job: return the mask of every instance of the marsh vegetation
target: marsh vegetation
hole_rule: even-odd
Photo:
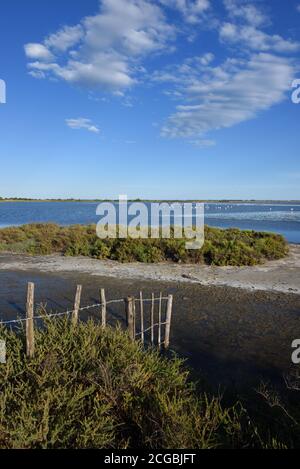
[[[257,398],[248,411],[249,399],[243,402],[236,397],[230,403],[221,396],[205,392],[202,384],[192,382],[188,371],[181,360],[175,356],[166,357],[151,349],[145,350],[140,343],[131,341],[126,333],[119,329],[103,328],[92,320],[72,329],[68,320],[45,320],[45,327],[36,332],[36,352],[34,358],[28,359],[24,353],[25,345],[24,329],[13,331],[0,327],[0,338],[7,341],[7,364],[0,367],[0,448],[116,448],[120,449],[131,448],[167,449],[186,448],[270,448],[293,447],[298,445],[299,423],[285,409],[279,397],[264,387],[257,394]],[[251,407],[255,409],[254,416]]]
[[[33,224],[17,227],[13,227],[0,230],[0,252],[6,252],[25,253],[31,255],[49,255],[55,253],[59,253],[65,256],[86,256],[97,259],[109,259],[124,262],[158,263],[166,261],[224,266],[228,265],[237,266],[260,264],[268,260],[274,260],[282,258],[288,254],[288,246],[285,240],[281,235],[269,233],[231,229],[224,230],[205,226],[205,243],[201,250],[186,250],[186,239],[176,239],[171,235],[171,239],[99,239],[96,234],[96,225],[90,225],[86,226],[78,225],[63,227],[53,224]]]

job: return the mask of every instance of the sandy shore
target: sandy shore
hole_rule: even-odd
[[[267,262],[263,265],[252,267],[213,267],[209,266],[166,263],[158,264],[141,264],[137,263],[125,264],[112,261],[102,261],[81,257],[64,257],[57,255],[32,257],[20,255],[6,254],[0,254],[0,271],[19,271],[28,272],[33,270],[45,273],[77,273],[110,278],[146,280],[165,282],[177,282],[216,286],[227,286],[249,290],[260,290],[300,294],[300,245],[290,245],[290,255],[283,260]]]

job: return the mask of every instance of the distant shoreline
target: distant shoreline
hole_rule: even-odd
[[[128,203],[138,202],[151,203],[200,203],[223,204],[245,204],[268,205],[272,204],[295,205],[300,205],[300,200],[237,200],[229,200],[225,199],[215,200],[189,199],[128,199]],[[0,198],[0,203],[17,203],[15,202],[24,203],[100,203],[107,202],[118,203],[120,200],[108,199],[40,199],[4,198]]]

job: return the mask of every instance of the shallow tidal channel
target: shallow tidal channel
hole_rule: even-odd
[[[276,380],[292,368],[291,358],[292,350],[291,345],[293,340],[300,337],[300,295],[259,291],[247,291],[242,289],[226,287],[203,286],[195,284],[125,279],[104,278],[87,274],[69,273],[49,274],[38,272],[0,272],[0,319],[4,321],[24,316],[27,284],[30,280],[36,284],[35,304],[44,304],[50,312],[62,312],[73,307],[76,285],[83,284],[82,306],[99,303],[99,289],[105,287],[107,300],[137,296],[142,289],[145,298],[150,298],[152,293],[174,294],[174,305],[171,332],[171,349],[187,359],[187,363],[196,372],[207,378],[209,382],[218,385],[239,387],[245,385],[258,383],[262,379]],[[108,306],[109,321],[113,326],[119,321],[124,324],[125,314],[123,304],[117,305]],[[89,317],[100,318],[99,307],[81,315],[83,321]]]

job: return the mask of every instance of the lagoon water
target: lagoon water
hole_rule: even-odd
[[[300,243],[300,205],[290,205],[286,203],[270,204],[252,204],[240,203],[238,204],[214,203],[205,204],[205,223],[210,226],[225,228],[233,227],[243,229],[251,229],[259,231],[265,231],[278,233],[284,235],[289,242],[296,243]],[[16,226],[31,223],[53,222],[61,225],[84,224],[96,223],[100,220],[96,213],[96,209],[99,203],[89,202],[4,202],[0,204],[0,228],[11,226]],[[174,222],[176,225],[176,218]]]

